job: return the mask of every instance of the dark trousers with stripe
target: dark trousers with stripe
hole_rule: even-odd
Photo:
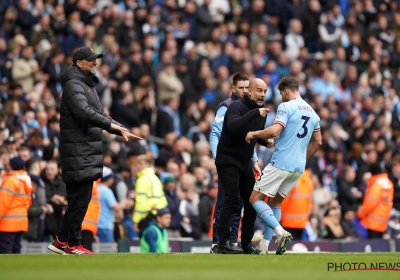
[[[68,206],[62,221],[60,230],[58,233],[58,237],[60,241],[64,242],[68,242],[68,246],[77,246],[81,245],[82,236],[81,231],[83,221],[88,208],[89,203],[92,195],[93,181],[92,180],[88,181],[85,181],[73,184],[66,184],[67,198],[68,202]]]
[[[219,238],[220,244],[224,243],[230,239],[230,226],[232,217],[235,212],[240,202],[240,198],[242,198],[244,207],[244,213],[242,221],[242,226],[241,243],[244,247],[250,244],[254,234],[254,228],[256,217],[256,213],[249,201],[255,182],[254,174],[252,170],[244,171],[240,170],[232,165],[218,165],[217,168],[219,178],[225,193],[224,201],[222,207],[218,224]]]
[[[23,233],[24,232],[0,232],[0,254],[20,254],[21,252],[21,241]]]

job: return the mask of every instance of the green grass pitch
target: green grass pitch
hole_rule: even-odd
[[[50,280],[120,280],[124,279],[135,280],[155,279],[160,280],[178,279],[193,280],[221,280],[225,279],[230,280],[238,279],[242,280],[271,279],[275,280],[287,279],[300,280],[304,279],[309,280],[316,279],[320,280],[339,279],[385,280],[400,279],[400,272],[392,271],[362,271],[340,272],[328,272],[328,262],[362,262],[367,263],[376,262],[395,263],[400,262],[400,253],[368,254],[346,254],[342,253],[334,254],[321,253],[317,254],[286,254],[282,256],[278,256],[271,254],[266,256],[240,255],[192,254],[131,254],[119,253],[117,254],[99,254],[91,256],[43,254],[39,255],[0,255],[0,280],[23,280],[27,279]]]

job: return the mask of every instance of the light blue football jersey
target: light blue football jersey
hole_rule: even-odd
[[[313,133],[320,130],[320,118],[311,107],[301,97],[296,99],[282,103],[278,107],[276,117],[274,123],[282,125],[284,127],[277,139],[275,145],[275,149],[271,161],[273,166],[286,171],[302,173],[305,169],[307,148]]]

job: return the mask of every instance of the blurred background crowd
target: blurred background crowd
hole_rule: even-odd
[[[0,4],[0,158],[1,177],[10,168],[9,159],[17,155],[22,157],[41,197],[39,205],[44,207],[36,230],[26,238],[33,241],[47,241],[56,234],[66,203],[66,191],[58,169],[59,117],[59,104],[62,93],[61,74],[72,61],[72,54],[77,47],[88,46],[105,56],[98,61],[97,74],[101,82],[96,89],[105,110],[116,120],[144,139],[139,142],[124,143],[117,137],[104,134],[104,164],[113,170],[114,181],[108,184],[119,203],[135,197],[136,166],[128,159],[143,153],[150,155],[165,192],[172,215],[171,233],[176,237],[209,238],[211,217],[217,192],[217,174],[208,139],[217,105],[231,95],[231,76],[237,72],[244,72],[250,77],[262,78],[269,86],[264,105],[270,109],[266,125],[272,124],[277,106],[281,101],[277,85],[282,76],[290,75],[299,79],[301,96],[310,103],[321,118],[323,147],[307,165],[312,200],[303,236],[307,240],[330,238],[360,238],[353,221],[358,208],[361,204],[370,174],[369,167],[376,162],[384,162],[394,187],[393,208],[400,212],[400,13],[398,0],[147,0],[3,0]],[[135,207],[116,210],[116,238],[137,236],[129,224]],[[393,210],[385,238],[400,238],[399,214]],[[260,168],[264,167],[270,160],[273,150],[257,146]],[[262,223],[257,223],[256,237],[262,237]]]

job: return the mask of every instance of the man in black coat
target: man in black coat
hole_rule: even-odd
[[[263,80],[259,79],[253,79],[250,84],[249,91],[244,97],[234,102],[229,106],[225,116],[221,136],[218,143],[216,159],[215,160],[220,182],[225,191],[225,198],[220,215],[218,228],[219,236],[219,244],[215,253],[224,253],[233,254],[245,252],[250,254],[254,249],[251,244],[254,233],[254,225],[256,217],[256,213],[249,202],[250,195],[255,183],[255,176],[253,172],[253,165],[252,158],[256,141],[267,147],[265,140],[252,140],[249,145],[245,140],[246,134],[254,129],[263,129],[265,124],[268,108],[262,108],[267,90],[267,86]],[[242,223],[241,248],[230,240],[230,232],[229,227],[231,218],[239,202],[241,196],[244,204],[244,213]]]
[[[121,136],[125,142],[131,139],[137,140],[142,139],[130,133],[123,126],[116,122],[104,112],[95,88],[99,81],[96,75],[96,58],[101,58],[103,54],[95,54],[91,48],[83,47],[76,50],[73,56],[73,64],[69,66],[62,76],[63,93],[60,108],[60,160],[63,180],[66,185],[68,205],[59,231],[54,242],[48,246],[49,250],[61,254],[94,254],[81,245],[81,225],[87,210],[92,195],[93,182],[102,177],[103,163],[102,130]]]

